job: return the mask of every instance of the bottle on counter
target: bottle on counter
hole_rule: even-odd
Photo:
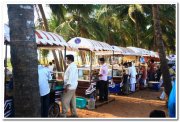
[[[90,109],[95,109],[95,100],[93,96],[92,95],[88,101],[88,105],[87,108]]]

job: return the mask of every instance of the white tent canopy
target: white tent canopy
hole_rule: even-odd
[[[97,41],[85,38],[80,37],[76,37],[71,39],[68,41],[68,44],[72,45],[76,45],[78,48],[79,49],[86,49],[92,51],[112,51],[113,49],[110,45],[104,42]]]
[[[139,56],[139,54],[135,53],[133,50],[128,48],[115,46],[110,46],[113,48],[114,54],[114,55],[118,55],[131,56]],[[113,55],[113,53],[108,51],[100,51],[95,53],[97,54],[95,55]]]
[[[143,56],[150,56],[150,51],[149,51],[145,49],[134,47],[126,47],[130,49],[131,49],[136,53]]]
[[[174,54],[172,54],[166,57],[169,57],[166,59],[173,61],[177,60],[176,59],[176,55]]]
[[[123,55],[126,55],[129,56],[127,55],[132,56],[135,55],[133,56],[138,56],[140,55],[131,49],[123,47],[118,47],[123,51]]]
[[[151,51],[150,52],[151,57],[159,58],[159,56],[157,52]]]
[[[126,47],[130,49],[131,49],[135,52],[142,56],[148,56],[152,57],[159,58],[159,56],[157,52],[151,51],[145,49],[134,47]]]

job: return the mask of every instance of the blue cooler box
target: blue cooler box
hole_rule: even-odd
[[[76,97],[76,107],[79,108],[85,108],[87,103],[87,100],[85,98],[81,97]]]
[[[150,80],[149,84],[149,88],[153,89],[154,90],[159,90],[160,88],[160,82],[151,82]]]
[[[114,88],[110,87],[109,88],[109,92],[112,93],[119,93],[121,88],[120,89],[120,84],[115,84],[115,87]]]

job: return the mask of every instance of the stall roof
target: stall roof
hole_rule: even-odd
[[[76,49],[78,48],[74,45],[69,45],[63,38],[63,37],[55,33],[43,31],[41,30],[35,30],[36,44],[37,42],[38,47],[43,48],[53,48],[51,49],[56,48],[65,47],[65,46],[69,49]],[[4,24],[4,39],[6,42],[10,42],[10,30],[8,25],[6,24]]]
[[[150,51],[149,51],[145,49],[134,47],[126,47],[130,49],[132,49],[135,53],[139,53],[138,54],[143,56],[150,55]]]
[[[114,54],[114,55],[118,55],[131,56],[138,56],[138,54],[133,51],[133,50],[128,48],[115,46],[110,46],[113,48]],[[95,54],[98,55],[113,55],[113,53],[108,51],[99,51]]]
[[[151,57],[159,58],[159,54],[157,52],[151,51],[150,52]]]
[[[131,49],[137,53],[143,56],[148,56],[152,57],[159,58],[159,56],[157,52],[151,51],[145,49],[134,47],[126,47],[130,49]]]
[[[68,44],[72,45],[76,45],[78,48],[79,49],[85,49],[93,51],[104,51],[102,50],[108,51],[112,51],[113,49],[110,45],[104,42],[102,42],[98,41],[85,38],[80,37],[76,37],[71,39],[68,41]]]
[[[134,53],[136,52],[131,49],[124,47],[118,47],[123,51],[122,54],[123,55],[129,56],[127,55],[132,56],[138,56],[140,54],[136,53]]]

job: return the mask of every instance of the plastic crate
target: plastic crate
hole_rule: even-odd
[[[76,106],[77,108],[81,108],[81,109],[86,107],[87,102],[86,98],[80,97],[76,97]]]
[[[160,88],[160,87],[159,83],[156,83],[152,85],[152,89],[155,90],[159,90]]]
[[[160,88],[160,82],[149,82],[149,88],[155,90],[159,90]]]
[[[115,87],[114,88],[110,87],[109,88],[109,92],[112,93],[119,93],[121,88],[120,85],[121,84],[115,84]]]

